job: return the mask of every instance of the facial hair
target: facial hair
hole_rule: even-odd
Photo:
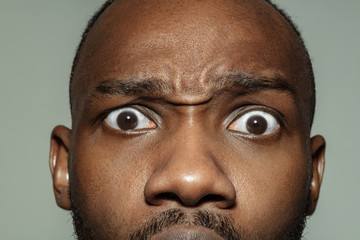
[[[190,227],[195,226],[201,226],[213,231],[219,235],[223,238],[229,240],[241,240],[240,234],[236,231],[231,222],[228,218],[219,214],[208,211],[202,210],[196,211],[190,218],[182,209],[171,209],[160,213],[153,217],[147,222],[132,233],[129,238],[131,240],[147,240],[151,237],[159,233],[164,230],[177,225]]]
[[[138,228],[132,231],[125,239],[127,240],[148,240],[152,237],[173,226],[202,227],[206,228],[216,233],[225,240],[263,240],[267,239],[280,240],[300,240],[306,224],[306,215],[302,214],[290,221],[285,228],[277,230],[276,236],[264,236],[256,232],[247,232],[242,229],[236,228],[228,217],[208,210],[199,210],[189,215],[181,209],[174,208],[159,213],[152,217]],[[72,214],[75,232],[78,240],[107,240],[106,233],[102,233],[103,230],[97,225],[87,224],[83,221],[80,208],[76,208],[72,207]],[[115,238],[118,239],[123,239],[125,238]],[[86,221],[91,223],[93,221]]]

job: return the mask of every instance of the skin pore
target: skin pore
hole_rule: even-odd
[[[318,198],[323,174],[325,142],[321,136],[310,137],[310,71],[307,64],[305,51],[295,32],[279,13],[263,0],[160,1],[116,1],[102,15],[87,36],[74,75],[72,86],[72,130],[59,125],[52,131],[50,158],[50,165],[57,204],[64,209],[72,210],[76,231],[79,239],[273,239],[300,239],[306,218],[314,212]]]

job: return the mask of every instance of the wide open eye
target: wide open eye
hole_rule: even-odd
[[[128,108],[123,108],[115,110],[109,113],[105,119],[105,123],[112,128],[116,129],[117,130],[130,131],[134,130],[153,129],[157,127],[156,123],[144,115],[144,114],[137,110],[133,108],[127,107]]]
[[[274,116],[269,113],[262,111],[257,110],[253,110],[246,113],[235,120],[231,123],[229,124],[228,128],[229,130],[252,134],[257,135],[267,135],[272,133],[276,131],[280,126],[277,120]]]

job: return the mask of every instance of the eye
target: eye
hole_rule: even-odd
[[[127,131],[138,130],[149,129],[153,129],[157,127],[156,123],[144,115],[144,114],[137,110],[133,108],[128,107],[126,108],[118,109],[113,111],[108,114],[104,121],[110,127],[119,130]]]
[[[267,135],[272,133],[276,131],[280,126],[277,120],[272,114],[262,111],[257,110],[253,110],[246,113],[241,116],[232,122],[228,127],[229,130],[252,134],[257,135]]]

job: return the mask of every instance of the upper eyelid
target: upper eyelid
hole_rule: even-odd
[[[226,127],[230,124],[238,119],[242,116],[249,112],[254,111],[263,111],[274,116],[277,121],[279,122],[280,126],[285,126],[287,123],[286,119],[283,114],[282,114],[278,111],[277,111],[272,108],[266,106],[260,105],[245,105],[247,106],[242,106],[237,108],[231,112],[226,122],[227,122]]]

